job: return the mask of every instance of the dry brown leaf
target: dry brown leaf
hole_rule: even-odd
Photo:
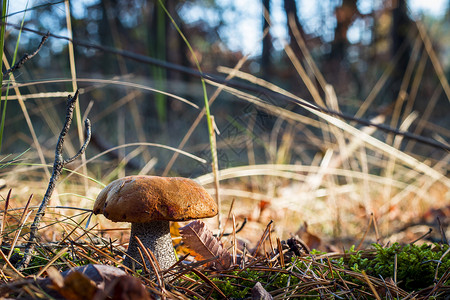
[[[214,266],[219,269],[228,269],[231,264],[231,254],[224,248],[222,244],[207,227],[205,223],[199,220],[196,220],[179,229],[184,243],[191,250],[191,252],[197,260],[204,260],[218,257],[216,261],[214,261]]]
[[[129,275],[126,275],[118,277],[114,280],[114,286],[112,300],[148,300],[155,298],[151,297],[139,279]],[[100,297],[97,299],[104,299],[104,297]]]
[[[309,248],[310,249],[318,249],[321,244],[321,240],[318,236],[313,234],[308,230],[308,226],[307,222],[304,222],[303,227],[302,225],[296,233],[300,238],[300,239],[304,241]]]
[[[69,300],[96,300],[100,299],[127,300],[147,300],[152,299],[142,283],[138,279],[131,276],[121,269],[112,266],[104,265],[91,265],[82,266],[71,269],[61,273],[52,266],[47,270],[48,278],[42,280],[41,284],[45,291],[47,287],[54,291],[58,292],[59,295],[55,295],[49,291],[55,299],[61,299],[61,296]]]
[[[48,268],[47,273],[53,284],[48,286],[56,291],[67,300],[89,300],[93,299],[97,291],[97,287],[95,283],[82,273],[78,272],[73,272],[64,277],[54,268]]]

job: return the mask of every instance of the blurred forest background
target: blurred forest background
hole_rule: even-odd
[[[77,135],[82,132],[81,121],[87,113],[92,123],[93,137],[85,155],[88,159],[115,146],[131,143],[155,143],[185,150],[208,161],[204,164],[183,155],[174,160],[172,151],[158,147],[132,146],[116,149],[88,164],[84,172],[106,184],[116,177],[137,173],[197,178],[211,172],[211,156],[206,123],[204,117],[182,148],[180,144],[204,106],[201,83],[198,77],[175,69],[134,61],[107,49],[120,49],[196,70],[195,59],[158,1],[87,0],[70,2],[70,15],[64,1],[12,1],[7,21],[17,25],[24,19],[24,27],[61,36],[74,36],[73,56],[67,40],[50,37],[38,55],[13,74],[17,83],[23,84],[18,91],[10,88],[6,110],[5,128],[0,154],[19,154],[30,147],[38,152],[24,155],[24,162],[50,164],[53,160],[55,143],[63,121],[67,94],[73,94],[74,86],[80,89],[78,120],[74,124],[79,130],[72,129],[67,155],[74,155],[79,144]],[[450,73],[450,2],[441,4],[439,14],[428,14],[413,7],[416,1],[346,0],[313,1],[285,0],[275,1],[163,0],[164,5],[190,43],[203,71],[223,79],[242,60],[241,71],[271,83],[315,105],[447,143],[450,135],[450,90],[448,84]],[[415,192],[413,199],[428,199],[427,205],[420,204],[409,216],[402,215],[402,206],[377,204],[368,200],[392,198],[418,179],[410,166],[390,170],[388,155],[371,149],[357,150],[351,149],[347,156],[341,154],[352,141],[350,136],[333,134],[333,129],[323,130],[327,125],[316,125],[317,117],[295,103],[257,89],[247,91],[268,105],[264,108],[229,92],[219,93],[210,108],[217,127],[217,153],[219,170],[263,164],[319,167],[331,156],[330,149],[342,156],[331,167],[360,172],[361,178],[368,174],[392,179],[394,183],[387,191],[379,186],[368,188],[365,181],[348,173],[338,174],[330,181],[336,189],[330,194],[330,186],[313,180],[325,175],[316,169],[314,179],[309,171],[293,169],[308,192],[319,191],[313,198],[333,198],[331,216],[328,210],[322,219],[306,213],[300,204],[294,211],[298,218],[322,226],[328,233],[341,234],[339,224],[344,220],[339,209],[345,199],[353,199],[353,215],[365,225],[371,212],[390,220],[404,217],[405,222],[423,215],[427,210],[448,201],[448,187],[427,185],[423,192],[438,189],[440,202]],[[291,209],[297,195],[284,172],[275,180],[268,180],[264,173],[260,177],[238,180],[238,174],[223,185],[232,188],[222,196],[257,199],[258,218],[273,198],[291,199],[276,206]],[[410,139],[397,139],[394,135],[375,129],[368,134],[436,169],[444,176],[448,175],[448,152]],[[25,30],[21,32],[18,55],[34,51],[43,36]],[[33,178],[47,178],[34,167],[33,172],[16,172],[13,180],[3,173],[8,186]],[[10,61],[20,30],[7,25],[6,58]],[[197,109],[170,96],[149,91],[141,87],[150,87],[176,95],[197,104]],[[99,187],[89,192],[82,184],[78,193],[94,199]],[[233,82],[249,84],[250,77],[242,73]],[[82,46],[76,41],[100,45],[105,49]],[[324,199],[321,206],[310,209],[323,210],[332,203]],[[347,120],[355,129],[368,130],[364,126]],[[212,96],[218,87],[207,85],[208,95]],[[358,186],[353,197],[345,188]],[[304,122],[285,117],[291,112]],[[360,232],[361,227],[356,226],[353,232]]]

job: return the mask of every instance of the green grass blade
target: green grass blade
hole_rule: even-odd
[[[3,136],[4,128],[6,117],[7,97],[8,99],[10,83],[9,82],[7,87],[2,109],[2,114],[0,128],[0,153],[1,151]],[[29,1],[27,1],[21,24],[21,28],[19,31],[11,65],[13,67],[16,61],[19,45],[20,40],[22,31],[24,24],[25,17],[28,6]],[[1,47],[1,59],[2,63],[0,65],[0,69],[2,69],[3,57],[4,42],[4,38],[5,24],[2,28],[0,39]],[[4,16],[1,16],[4,18],[4,22],[6,22],[6,13],[5,4],[8,1],[3,1],[3,12]],[[3,82],[3,74],[1,74],[0,87]]]
[[[204,79],[201,79],[203,92],[205,109],[207,117],[208,130],[209,134],[209,139],[213,164],[216,165],[216,158],[214,154],[215,153],[214,148],[213,135],[213,128],[210,111],[208,97],[206,89],[206,85]],[[161,6],[169,18],[191,53],[194,60],[197,68],[200,73],[203,73],[200,66],[199,62],[196,56],[194,51],[189,42],[173,18],[164,5],[163,0],[158,0]]]
[[[3,1],[2,12],[2,19],[3,23],[1,27],[0,38],[0,70],[4,69],[3,68],[3,62],[2,57],[3,59],[5,36],[5,30],[7,18],[7,13],[8,1],[4,0],[6,1]],[[0,98],[0,102],[3,106],[3,110],[1,123],[0,128],[0,154],[1,152],[2,141],[3,135],[4,122],[5,116],[6,100],[5,98],[5,103],[2,103],[1,99]],[[4,73],[0,72],[0,86],[3,86],[3,74]],[[1,104],[0,107],[1,109]]]

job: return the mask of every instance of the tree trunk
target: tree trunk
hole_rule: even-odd
[[[271,37],[269,30],[270,10],[270,0],[262,0],[263,8],[264,9],[263,14],[263,35],[267,31],[266,35],[263,37],[262,44],[261,67],[262,78],[267,80],[270,73],[271,57],[272,44]]]
[[[336,24],[334,40],[333,39],[331,52],[330,56],[332,60],[341,61],[345,58],[346,51],[348,44],[347,33],[349,28],[353,22],[356,14],[358,13],[357,6],[357,0],[343,0],[342,5],[336,8],[335,12],[336,20],[337,24]]]
[[[393,95],[398,95],[401,83],[410,58],[411,50],[410,40],[408,42],[408,32],[411,28],[411,22],[407,14],[407,4],[406,0],[397,0],[392,11],[391,43],[391,57],[393,58],[399,51],[403,51],[403,52],[391,77],[390,94]],[[395,97],[389,100],[394,100],[397,98]]]
[[[284,7],[286,15],[288,32],[290,40],[290,45],[296,56],[299,60],[301,60],[303,56],[300,48],[297,43],[293,32],[290,26],[289,25],[289,16],[292,15],[294,16],[296,27],[300,32],[301,36],[304,37],[305,35],[301,24],[298,18],[297,11],[296,1],[294,0],[285,0],[284,3]]]

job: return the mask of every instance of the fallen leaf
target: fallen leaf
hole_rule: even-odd
[[[51,267],[47,270],[48,278],[42,280],[38,283],[55,298],[60,300],[61,295],[64,299],[73,300],[88,300],[113,299],[117,300],[121,299],[126,300],[147,300],[152,299],[142,283],[136,278],[129,275],[123,270],[112,266],[96,264],[89,264],[89,265],[73,268],[62,273]],[[53,295],[55,290],[59,295]]]
[[[218,257],[216,261],[212,264],[219,269],[228,269],[231,264],[231,254],[224,248],[222,244],[207,227],[205,223],[199,220],[196,220],[179,229],[184,243],[191,250],[191,252],[197,260],[204,260]]]
[[[67,300],[92,300],[97,292],[98,289],[95,283],[86,276],[79,272],[72,272],[64,277],[54,268],[48,268],[47,273],[52,283],[49,287],[57,292]]]
[[[304,222],[303,227],[302,225],[296,233],[301,240],[305,242],[309,249],[318,249],[321,244],[321,240],[318,236],[313,234],[308,231],[308,226],[307,222]]]
[[[112,300],[148,300],[153,299],[142,284],[139,279],[128,275],[124,275],[116,278],[114,283],[114,287],[113,291]],[[105,298],[98,298],[98,300]]]

